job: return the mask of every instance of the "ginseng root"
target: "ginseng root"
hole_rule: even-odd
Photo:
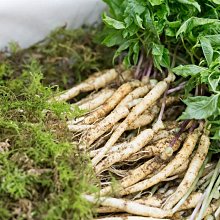
[[[112,217],[98,218],[95,220],[170,220],[166,218],[160,219],[162,218],[143,217],[139,216],[123,216],[121,217]]]
[[[137,215],[146,216],[157,218],[171,217],[172,216],[172,212],[170,211],[144,205],[142,205],[136,202],[128,201],[121,199],[114,198],[108,197],[100,197],[98,201],[97,200],[94,196],[90,195],[84,195],[83,197],[88,201],[92,203],[98,203],[104,206],[107,206],[120,209],[126,212]]]
[[[119,149],[119,151],[114,153],[110,155],[96,166],[95,169],[96,173],[100,173],[101,172],[112,165],[113,164],[119,161],[122,161],[129,157],[132,154],[136,152],[146,145],[153,137],[154,133],[153,129],[147,129],[143,131],[134,139],[134,140],[127,144],[127,145],[124,150]]]
[[[137,88],[126,96],[118,105],[108,116],[98,123],[98,124],[95,128],[90,130],[86,135],[84,141],[86,143],[84,143],[87,147],[91,145],[94,141],[116,124],[119,120],[125,117],[129,114],[129,109],[135,105],[139,103],[138,98],[143,97],[149,90],[149,86],[144,86],[142,87]]]
[[[119,191],[120,191],[127,187],[128,187],[138,182],[144,178],[145,177],[152,173],[156,170],[160,168],[163,164],[164,162],[156,157],[149,160],[140,166],[133,170],[129,171],[127,176],[122,179],[117,185],[116,195]],[[112,190],[112,186],[111,185],[104,188],[100,191],[100,195],[104,196],[105,195],[109,194]]]
[[[169,83],[174,80],[174,75],[170,73],[168,77],[156,84],[156,86],[145,96],[141,102],[134,107],[126,118],[117,128],[113,133],[112,135],[98,155],[95,156],[92,160],[92,162],[93,166],[94,166],[102,160],[105,155],[109,150],[117,141],[124,131],[126,131],[130,124],[147,109],[159,99],[166,90]]]
[[[125,195],[144,190],[149,188],[160,182],[161,182],[171,175],[174,171],[176,169],[180,166],[186,161],[187,161],[193,150],[195,146],[200,135],[200,133],[199,129],[196,129],[196,130],[189,134],[184,143],[182,148],[181,149],[177,154],[174,159],[170,161],[166,167],[162,169],[159,173],[149,179],[144,180],[136,184],[125,189],[123,190],[125,191],[120,191],[120,195]]]
[[[136,87],[140,86],[142,82],[138,81],[133,81],[124,84],[120,86],[106,102],[99,108],[86,117],[85,118],[83,122],[85,124],[90,124],[95,122],[99,119],[105,116],[129,93]]]
[[[81,104],[79,103],[75,103],[75,105],[78,105],[80,109],[84,110],[91,111],[95,109],[100,106],[105,102],[113,95],[114,91],[113,89],[104,89],[97,94],[92,97],[92,99],[86,102]]]
[[[109,69],[111,70],[107,70],[104,74],[100,74],[100,72],[94,74],[88,78],[88,79],[72,88],[66,91],[62,94],[54,98],[54,100],[59,101],[66,101],[73,98],[82,92],[86,92],[94,90],[98,90],[100,88],[104,87],[117,78],[118,74],[115,69]]]
[[[178,187],[176,191],[166,202],[164,206],[165,209],[171,209],[185,194],[189,188],[193,183],[196,178],[201,167],[205,159],[209,149],[210,141],[208,135],[204,134],[201,137],[198,148],[194,157],[193,157],[188,169],[181,183]]]

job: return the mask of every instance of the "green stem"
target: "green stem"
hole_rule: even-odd
[[[191,59],[191,61],[194,65],[195,63],[194,58],[191,51],[189,51],[189,50],[186,46],[184,41],[182,37],[181,38],[183,45],[184,48],[189,55]]]

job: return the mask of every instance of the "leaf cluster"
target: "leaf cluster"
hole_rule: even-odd
[[[103,15],[103,20],[105,24],[106,36],[103,40],[103,44],[110,46],[115,46],[118,48],[115,54],[115,57],[122,55],[126,66],[136,65],[140,55],[143,51],[147,59],[152,59],[154,63],[154,67],[162,71],[166,70],[172,71],[179,77],[185,78],[186,82],[185,91],[185,99],[183,100],[187,107],[180,119],[205,119],[211,127],[211,134],[215,140],[220,140],[220,127],[219,123],[220,115],[220,35],[220,2],[215,0],[209,0],[207,1],[199,0],[127,0],[103,0],[109,5],[109,13]],[[191,97],[193,92],[197,96]]]

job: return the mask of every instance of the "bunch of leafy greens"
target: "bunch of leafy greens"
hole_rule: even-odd
[[[77,55],[76,45],[80,45],[81,38],[75,39],[74,43],[70,42],[70,38],[78,34],[79,30],[76,31],[59,29],[59,31],[54,32],[43,42],[28,49],[22,50],[18,50],[14,47],[13,55],[2,53],[0,57],[0,102],[1,106],[0,113],[0,189],[0,219],[43,219],[47,220],[54,219],[91,219],[93,214],[90,204],[80,196],[83,193],[91,193],[96,191],[95,184],[96,179],[86,154],[79,153],[77,146],[73,144],[72,134],[69,131],[66,125],[66,119],[79,116],[84,113],[79,108],[74,107],[67,103],[48,102],[48,99],[54,94],[57,87],[45,85],[47,83],[53,86],[54,82],[62,80],[61,71],[64,67],[68,67],[68,73],[80,67],[70,63],[71,58],[69,50],[73,50],[72,57]],[[88,57],[88,66],[86,67],[88,73],[93,69],[104,65],[95,54],[93,58],[90,56],[91,52],[85,44],[78,58]],[[68,59],[70,61],[62,67],[58,60]],[[63,48],[60,44],[62,39],[69,39],[63,42]],[[86,36],[82,35],[83,30],[80,30],[81,36],[86,39]],[[77,63],[82,65],[83,60]],[[53,57],[57,62],[51,60]],[[53,77],[50,76],[54,70]],[[63,49],[69,46],[72,48]],[[90,62],[90,58],[94,59]],[[94,62],[95,66],[91,63]]]
[[[103,13],[103,20],[105,24],[105,37],[102,43],[110,47],[113,46],[119,47],[116,52],[114,58],[122,54],[124,57],[123,63],[127,66],[136,65],[139,59],[140,53],[144,53],[148,59],[153,59],[154,67],[161,71],[172,71],[177,75],[187,79],[187,83],[185,89],[185,97],[184,102],[187,106],[185,111],[179,119],[204,119],[209,123],[212,137],[216,140],[220,140],[220,40],[220,1],[218,0],[134,0],[103,0],[109,5],[109,15]],[[199,95],[196,91],[196,96],[190,97],[195,90],[201,91]]]

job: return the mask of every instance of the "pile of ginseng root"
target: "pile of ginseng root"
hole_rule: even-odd
[[[181,88],[172,88],[175,77],[171,72],[163,79],[151,79],[144,75],[140,80],[134,79],[132,70],[125,70],[118,68],[95,73],[83,82],[55,97],[56,101],[65,101],[72,100],[80,94],[84,94],[83,98],[74,104],[87,111],[84,116],[68,121],[68,127],[73,133],[74,139],[78,144],[80,150],[88,152],[92,165],[99,180],[101,189],[98,195],[82,195],[86,200],[97,205],[97,219],[130,219],[134,220],[139,219],[208,219],[219,215],[220,198],[213,199],[200,217],[198,211],[203,200],[204,192],[214,171],[220,166],[216,161],[209,162],[207,158],[210,141],[208,132],[203,121],[196,121],[190,120],[180,121],[176,120],[184,110],[185,106],[181,101],[182,91],[177,91]]]

